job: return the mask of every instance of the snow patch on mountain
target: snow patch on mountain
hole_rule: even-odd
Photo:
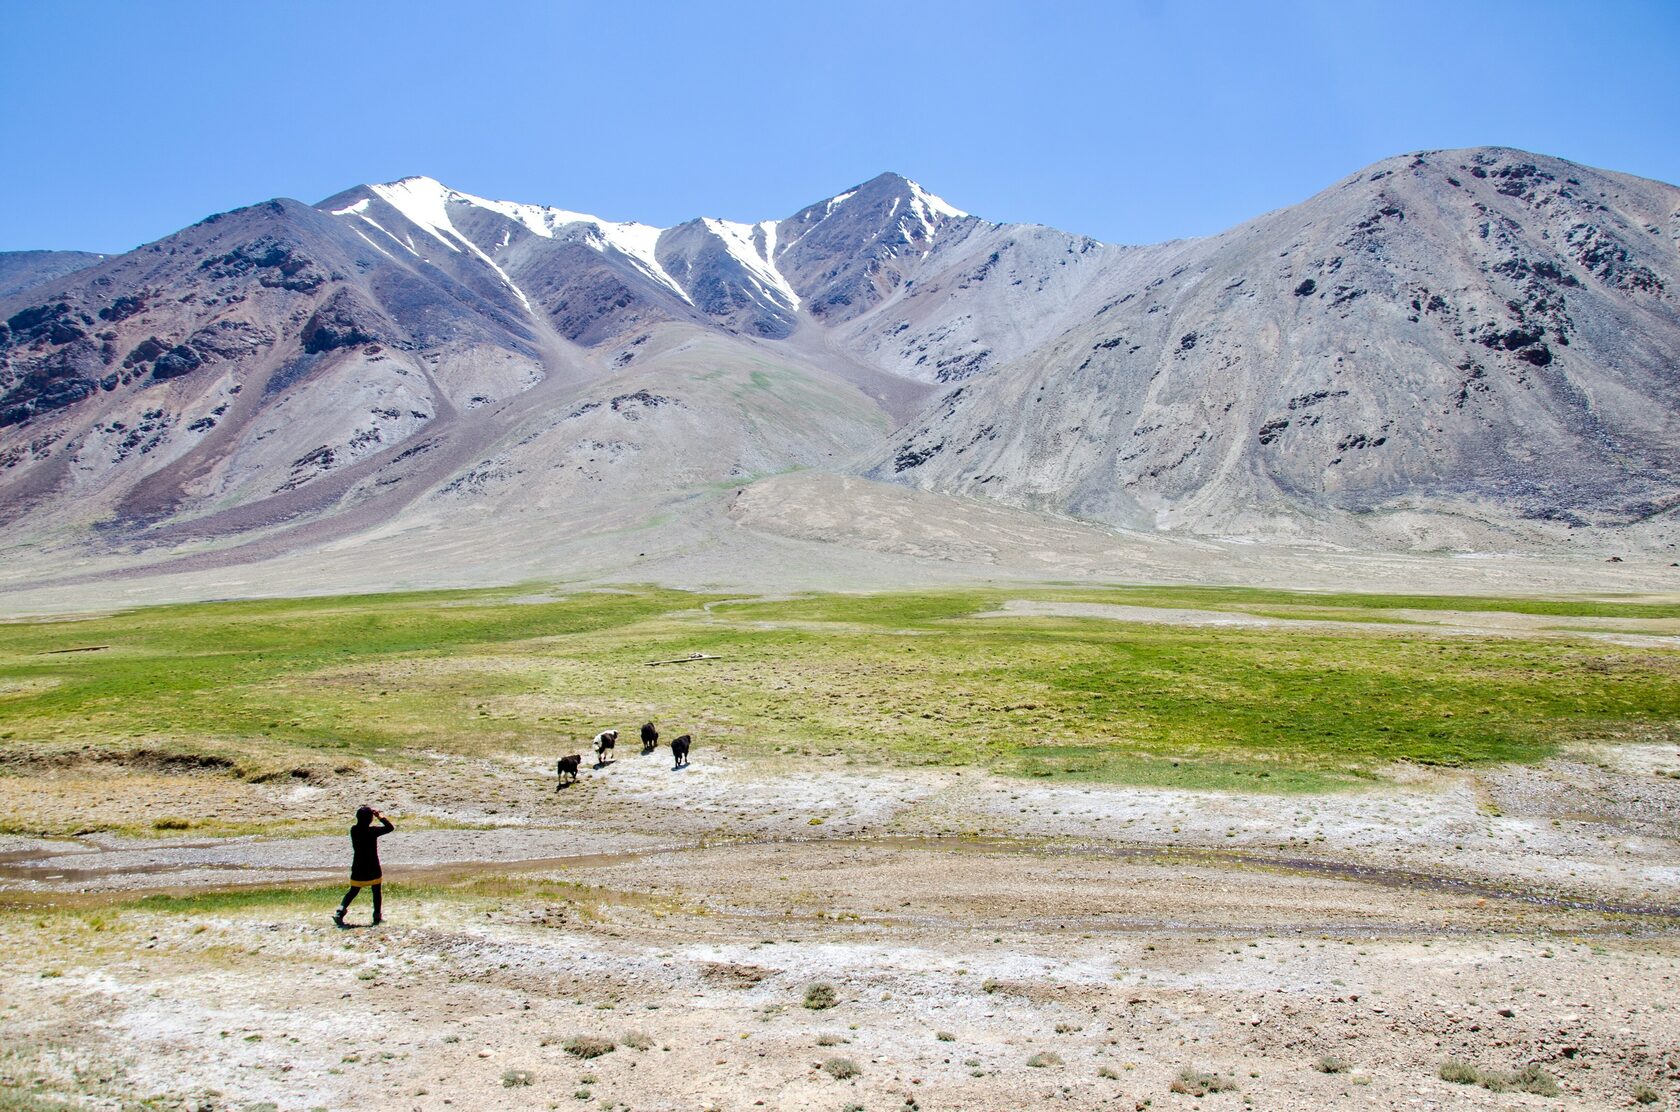
[[[532,302],[492,257],[456,228],[449,214],[453,206],[470,206],[496,213],[525,227],[531,233],[551,240],[571,227],[582,226],[582,241],[597,251],[617,251],[649,276],[688,302],[688,295],[657,262],[654,249],[664,229],[638,223],[606,221],[592,215],[551,207],[489,199],[455,190],[434,179],[420,176],[368,187],[370,191],[451,250],[459,252],[464,248],[487,264],[529,310]],[[365,213],[370,200],[365,198],[345,208],[332,210],[333,215],[359,217],[418,255],[414,247],[391,234]],[[506,247],[510,239],[505,233],[497,248]]]
[[[774,258],[776,247],[776,222],[768,221],[753,225],[705,217],[702,222],[706,229],[721,240],[729,254],[746,269],[760,288],[795,311],[801,306],[801,299],[791,284],[775,265]]]
[[[455,191],[454,196],[460,200],[497,213],[517,222],[534,234],[546,238],[556,238],[567,228],[582,224],[584,241],[597,251],[614,250],[630,259],[639,269],[686,301],[690,301],[689,296],[657,261],[655,248],[665,229],[635,222],[613,222],[588,214],[554,207],[487,199]]]
[[[387,184],[370,186],[371,191],[398,211],[411,222],[436,238],[452,251],[459,253],[461,249],[452,239],[460,239],[450,222],[447,211],[447,200],[452,191],[435,180],[427,177],[414,177]]]
[[[528,313],[534,311],[531,301],[501,266],[476,244],[457,230],[450,219],[448,210],[451,203],[477,203],[478,199],[453,191],[430,177],[413,177],[389,184],[370,187],[374,193],[400,212],[415,225],[428,232],[453,251],[459,253],[463,248],[486,264],[519,300]]]
[[[912,197],[912,207],[919,207],[925,220],[931,225],[933,222],[931,214],[937,214],[956,219],[968,218],[971,214],[957,208],[941,198],[927,191],[919,184],[914,181],[908,181]]]

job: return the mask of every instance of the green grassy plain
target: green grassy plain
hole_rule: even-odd
[[[93,750],[155,761],[207,759],[249,779],[331,767],[352,756],[399,764],[423,751],[470,755],[568,752],[609,724],[628,731],[651,716],[667,731],[757,754],[843,753],[864,764],[978,766],[1010,774],[1105,782],[1306,791],[1377,777],[1395,760],[1447,765],[1539,760],[1571,740],[1680,737],[1680,650],[1621,646],[1570,635],[1478,636],[1423,631],[1395,611],[1491,611],[1561,618],[1680,619],[1680,604],[1366,595],[1181,587],[946,591],[755,600],[649,589],[547,595],[530,588],[163,606],[85,619],[0,623],[0,769],[23,770]],[[1382,628],[1177,626],[1067,617],[977,617],[1013,599],[1206,609],[1320,621],[1387,622]],[[699,652],[722,659],[649,668],[644,663]]]

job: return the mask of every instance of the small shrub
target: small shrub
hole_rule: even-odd
[[[1339,1074],[1347,1072],[1352,1068],[1352,1064],[1345,1059],[1335,1056],[1323,1056],[1315,1063],[1315,1067],[1319,1072],[1327,1074]]]
[[[1502,1079],[1508,1088],[1545,1097],[1557,1097],[1560,1091],[1556,1079],[1536,1064],[1529,1064]]]
[[[520,1069],[508,1069],[502,1075],[502,1083],[505,1088],[528,1087],[534,1083],[534,1073],[528,1070]]]
[[[1482,1070],[1467,1063],[1449,1059],[1440,1067],[1440,1075],[1443,1080],[1459,1084],[1475,1084],[1494,1092],[1518,1091],[1554,1098],[1560,1091],[1555,1079],[1538,1065],[1530,1064],[1510,1074]]]
[[[834,1057],[826,1060],[822,1065],[822,1070],[837,1080],[845,1080],[859,1076],[863,1072],[853,1059],[838,1057]]]
[[[982,990],[989,994],[994,993],[1002,987],[1000,983],[993,978],[988,977],[982,983]]]
[[[567,1041],[563,1048],[567,1054],[580,1059],[587,1060],[599,1057],[614,1050],[616,1045],[613,1041],[601,1038],[580,1036]]]
[[[1044,1068],[1063,1065],[1063,1060],[1056,1053],[1049,1051],[1042,1051],[1031,1056],[1026,1063],[1030,1068]]]
[[[1081,1031],[1083,1027],[1069,1023],[1064,1022],[1056,1025],[1054,1029],[1057,1034],[1064,1034],[1075,1033]]]
[[[832,1046],[844,1044],[849,1041],[845,1038],[837,1034],[825,1032],[819,1035],[816,1040],[817,1045],[822,1046]]]
[[[152,829],[159,831],[184,830],[191,828],[190,820],[174,817],[164,817],[153,822]]]
[[[1233,1079],[1212,1073],[1201,1072],[1188,1068],[1181,1070],[1177,1077],[1170,1086],[1171,1092],[1201,1097],[1208,1094],[1237,1090],[1237,1084]]]
[[[1439,1076],[1442,1080],[1457,1084],[1480,1084],[1483,1075],[1480,1070],[1469,1064],[1453,1059],[1449,1059],[1440,1066]]]
[[[1641,1082],[1633,1089],[1632,1098],[1636,1103],[1643,1105],[1653,1104],[1661,1099],[1660,1094],[1651,1086]]]
[[[937,1040],[943,1042],[955,1042],[956,1036],[952,1033],[944,1030],[936,1032]]]
[[[1103,1066],[1097,1070],[1097,1077],[1112,1080],[1118,1080],[1121,1075],[1111,1067],[1107,1066]]]
[[[653,1044],[651,1037],[641,1031],[633,1031],[624,1035],[621,1040],[622,1044],[639,1051],[649,1050]]]
[[[835,988],[830,984],[818,982],[808,986],[804,995],[803,1002],[804,1007],[811,1010],[826,1010],[834,1007],[837,1002],[837,996]]]

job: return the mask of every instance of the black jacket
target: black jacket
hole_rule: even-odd
[[[379,827],[358,825],[351,828],[350,833],[353,849],[353,860],[351,870],[351,881],[372,881],[380,879],[382,875],[378,851],[377,839],[395,830],[393,824],[381,815]]]

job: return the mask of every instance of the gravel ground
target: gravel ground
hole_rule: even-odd
[[[84,797],[87,821],[142,821],[196,798],[224,798],[245,818],[284,814],[299,836],[0,839],[0,970],[6,1083],[109,1108],[143,1096],[173,1107],[340,1107],[373,1099],[397,1107],[953,1109],[1205,1107],[1493,1108],[1629,1107],[1641,1093],[1673,1107],[1680,1082],[1680,780],[1680,751],[1655,745],[1578,749],[1544,766],[1478,773],[1415,771],[1368,791],[1305,798],[1057,786],[954,771],[881,772],[836,764],[749,762],[701,749],[686,772],[633,752],[559,793],[542,762],[430,760],[396,771],[372,766],[307,784],[245,784],[212,774],[132,777],[78,766],[1,779],[6,814],[26,812],[31,800]],[[248,885],[310,888],[342,876],[345,837],[335,829],[363,798],[393,812],[400,830],[386,841],[387,925],[337,931],[319,900],[279,898],[205,912],[121,903],[143,892]],[[1438,1075],[1448,1058],[1504,1074],[1535,1064],[1560,1085],[1556,1098],[1451,1083]],[[1183,1069],[1225,1076],[1236,1089],[1200,1098],[1170,1091]],[[569,1055],[563,1044],[585,1034],[618,1044],[591,1061]],[[834,1008],[804,1007],[812,983],[834,986]]]

